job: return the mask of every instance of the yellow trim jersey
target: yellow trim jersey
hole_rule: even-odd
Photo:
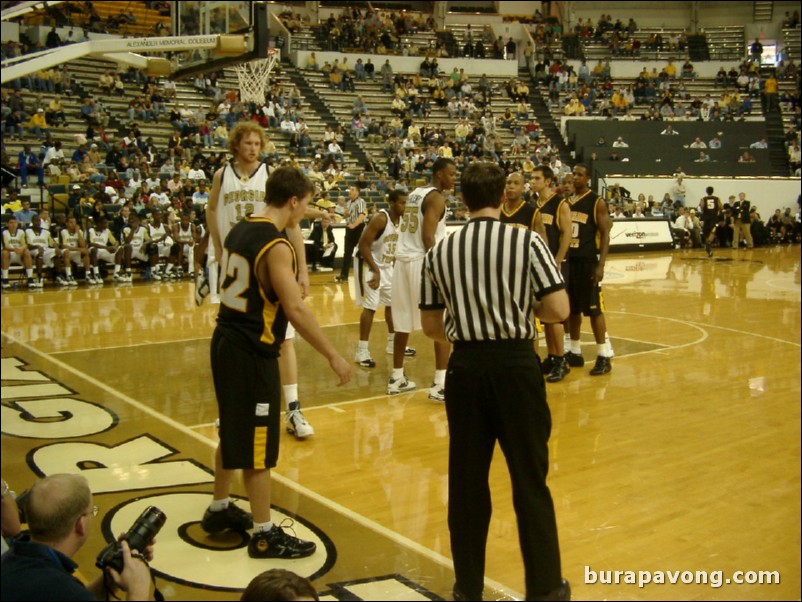
[[[274,291],[267,292],[263,290],[257,277],[257,271],[260,261],[266,260],[267,253],[277,245],[286,244],[292,253],[293,271],[297,276],[297,262],[294,249],[283,231],[279,231],[271,220],[264,218],[245,218],[234,226],[226,238],[222,261],[221,305],[217,319],[217,324],[223,335],[239,346],[263,356],[274,357],[279,356],[279,348],[286,335],[287,319]]]

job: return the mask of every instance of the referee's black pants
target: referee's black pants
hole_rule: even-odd
[[[553,502],[546,481],[548,469],[548,440],[551,428],[551,416],[546,401],[545,384],[532,341],[495,341],[475,343],[455,343],[449,362],[445,385],[445,401],[450,433],[449,464],[449,499],[448,518],[457,589],[469,599],[478,599],[482,592],[485,568],[486,543],[492,508],[488,477],[495,444],[497,439],[506,458],[512,484],[513,502],[518,521],[519,541],[524,562],[527,599],[550,592],[561,585],[561,563]]]
[[[364,228],[364,223],[353,229],[346,228],[344,240],[344,252],[342,265],[340,275],[340,279],[345,280],[348,278],[350,269],[352,265],[354,251],[357,246],[362,232]]]

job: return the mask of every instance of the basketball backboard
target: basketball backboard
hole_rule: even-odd
[[[219,69],[223,67],[256,58],[267,58],[267,49],[268,3],[244,1],[229,2],[221,1],[177,1],[173,34],[177,36],[228,34],[246,34],[248,42],[248,51],[238,56],[215,56],[213,52],[207,49],[199,49],[175,53],[172,59],[174,66],[173,79],[183,79],[200,73]]]

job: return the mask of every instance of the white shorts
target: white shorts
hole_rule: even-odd
[[[43,267],[54,267],[54,258],[56,255],[56,249],[50,248],[44,248],[42,256],[42,263]],[[31,249],[31,255],[34,259],[38,257],[41,249]]]
[[[139,246],[131,246],[131,258],[144,262],[149,262],[149,257],[144,251],[144,244]]]
[[[285,340],[294,339],[295,337],[296,332],[294,327],[288,320],[286,331]]]
[[[380,283],[378,289],[371,288],[367,283],[373,276],[374,272],[370,268],[367,263],[362,260],[361,256],[355,257],[355,299],[356,305],[375,312],[381,306],[390,307],[392,302],[392,292],[393,266],[386,264],[379,264],[380,274]]]
[[[421,329],[420,312],[419,308],[420,298],[421,274],[424,257],[407,261],[396,260],[394,264],[392,286],[392,311],[394,328],[396,332],[409,333]]]
[[[97,259],[108,263],[116,263],[116,258],[115,253],[110,252],[106,249],[97,249]]]
[[[9,251],[10,263],[12,265],[23,265],[22,256],[21,254],[15,251]]]
[[[70,263],[74,264],[79,267],[84,265],[83,261],[83,257],[80,252],[73,251],[69,251],[70,259],[69,258]]]
[[[157,243],[158,255],[159,258],[166,258],[170,256],[170,253],[173,243],[172,239],[168,237],[164,242]]]

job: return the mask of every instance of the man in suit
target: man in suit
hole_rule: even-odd
[[[330,214],[326,214],[321,219],[314,222],[310,236],[312,243],[310,250],[310,263],[312,271],[329,272],[333,271],[333,264],[338,246],[334,240],[333,228],[331,227],[332,221]]]

